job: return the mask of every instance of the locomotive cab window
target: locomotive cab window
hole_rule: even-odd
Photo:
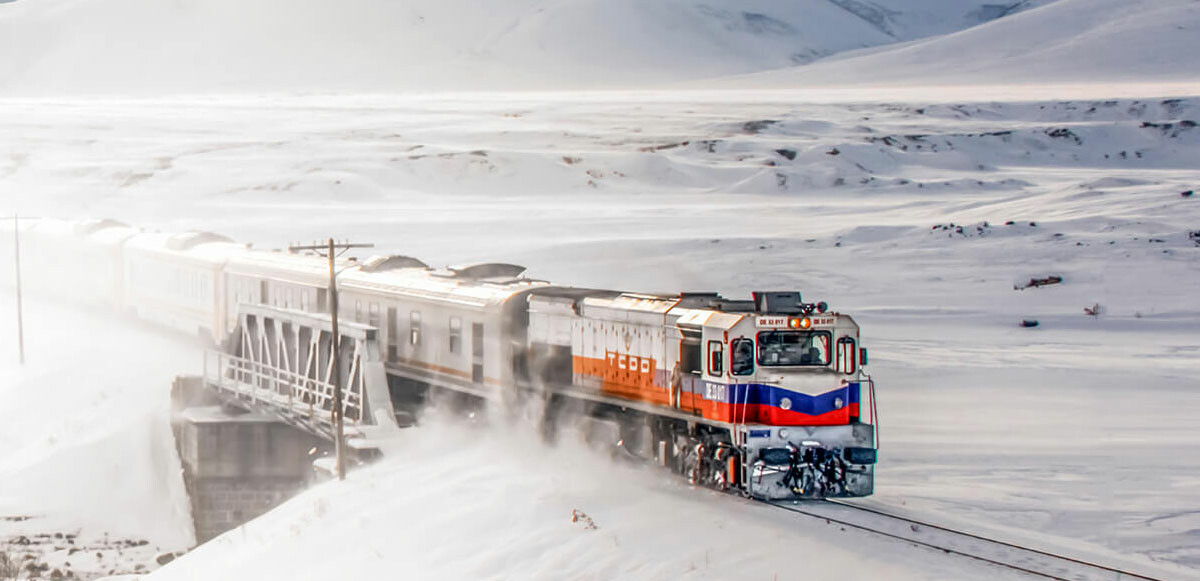
[[[708,341],[708,369],[709,375],[716,376],[720,376],[723,372],[723,344],[719,341]]]
[[[765,331],[758,333],[757,339],[758,345],[757,362],[759,366],[825,366],[831,362],[830,333],[822,331]]]
[[[751,375],[754,371],[754,344],[752,339],[740,338],[734,340],[731,344],[731,371],[733,375],[740,376]]]
[[[410,315],[410,343],[415,346],[420,343],[421,323],[421,314],[417,311],[412,311]]]

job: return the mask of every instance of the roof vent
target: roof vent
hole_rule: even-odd
[[[422,261],[411,256],[397,255],[377,255],[369,258],[363,262],[361,270],[368,272],[379,272],[402,269],[413,268],[429,269],[428,265]]]
[[[100,220],[88,220],[78,224],[74,228],[75,235],[86,236],[103,229],[118,227],[129,227],[121,222],[109,219],[102,219]]]
[[[518,265],[504,263],[485,263],[481,264],[449,268],[455,277],[474,280],[491,279],[497,278],[512,279],[516,278],[526,271],[525,267]]]
[[[795,291],[757,291],[752,293],[756,311],[760,313],[783,314],[803,314],[803,306],[800,293]]]
[[[233,240],[225,236],[209,232],[200,232],[192,231],[171,236],[166,243],[166,247],[171,250],[180,251],[186,251],[203,244],[222,242],[232,244]]]

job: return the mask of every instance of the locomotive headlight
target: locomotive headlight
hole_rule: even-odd
[[[789,327],[793,329],[808,329],[811,327],[812,323],[811,319],[806,317],[802,318],[798,317],[789,319]]]
[[[844,406],[844,402],[842,398],[838,397],[833,402],[835,409],[840,409]]]
[[[790,398],[785,397],[781,399],[780,404],[781,409],[786,410],[790,410],[792,405]]]

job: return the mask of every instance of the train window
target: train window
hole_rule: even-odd
[[[354,320],[359,323],[363,322],[363,317],[362,304],[360,300],[355,300]]]
[[[831,362],[830,333],[823,331],[764,331],[757,334],[758,351],[757,362],[759,366],[825,366]]]
[[[462,322],[460,317],[451,317],[449,320],[449,349],[450,353],[457,353],[461,352],[462,334]]]
[[[698,333],[693,335],[694,332],[684,331],[680,349],[681,372],[685,373],[697,375],[701,374],[702,368],[702,362],[701,343]]]
[[[484,327],[482,323],[472,323],[472,353],[474,358],[479,359],[483,358],[484,342]]]
[[[853,374],[857,369],[857,351],[854,339],[849,337],[841,337],[837,343],[837,368],[845,374]]]
[[[421,316],[418,311],[412,311],[410,315],[410,341],[411,345],[418,345],[420,342]]]
[[[370,303],[368,307],[368,321],[371,326],[378,328],[380,325],[380,320],[379,305],[376,303]]]
[[[719,341],[708,341],[708,371],[710,375],[719,376],[723,373],[723,344]]]
[[[734,340],[731,344],[731,371],[733,375],[740,376],[751,375],[754,371],[754,347],[753,340],[744,338],[740,338]]]

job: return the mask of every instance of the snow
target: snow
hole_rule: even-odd
[[[162,552],[182,550],[194,542],[188,503],[169,426],[169,387],[172,376],[199,367],[193,345],[124,326],[114,319],[40,301],[26,294],[25,311],[27,367],[15,366],[16,341],[13,309],[4,309],[0,350],[13,355],[0,370],[0,496],[0,551],[15,557],[33,554],[42,564],[88,578],[115,570],[133,571],[137,563],[145,564]],[[29,547],[17,542],[23,536],[34,541]],[[5,292],[7,306],[13,297]]]
[[[617,464],[569,441],[556,448],[545,448],[530,432],[503,424],[475,427],[437,421],[403,435],[381,463],[352,473],[344,483],[331,482],[307,491],[262,518],[216,539],[152,575],[150,579],[276,578],[305,579],[400,577],[419,579],[449,578],[610,579],[839,578],[846,574],[896,579],[941,579],[979,570],[903,549],[902,545],[858,537],[820,522],[797,522],[775,509],[710,491],[692,490],[675,480],[665,480],[657,473]],[[587,516],[573,523],[575,511]]]

